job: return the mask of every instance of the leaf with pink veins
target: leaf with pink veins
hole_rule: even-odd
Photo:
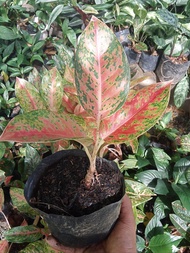
[[[130,70],[126,55],[121,45],[112,31],[108,27],[108,26],[93,16],[89,24],[83,32],[76,50],[75,65],[75,82],[79,98],[81,104],[88,114],[97,119],[97,121],[114,113],[124,104],[129,90]]]
[[[42,98],[39,92],[34,86],[34,85],[30,83],[24,79],[18,78],[16,78],[15,89],[16,96],[24,112],[28,112],[34,110],[41,109],[46,109],[45,102]]]
[[[170,87],[171,82],[169,81],[167,82],[159,83],[151,85],[137,91],[132,89],[129,93],[128,98],[123,107],[113,115],[105,119],[101,122],[100,135],[103,140],[107,143],[116,143],[129,142],[134,139],[141,135],[147,131],[156,124],[157,120],[161,117],[167,106],[169,101]]]
[[[55,141],[63,139],[71,140],[78,140],[82,139],[84,144],[87,139],[89,143],[90,136],[90,132],[87,131],[86,126],[86,122],[80,117],[69,114],[62,112],[61,115],[55,113],[47,110],[38,110],[36,111],[32,111],[26,114],[22,114],[17,116],[11,120],[8,124],[0,137],[0,141],[4,141],[29,142],[44,142]]]
[[[55,67],[50,70],[46,70],[44,69],[42,77],[41,86],[41,87],[40,91],[43,98],[46,102],[48,106],[49,110],[56,112],[57,112],[61,109],[62,105],[63,89],[63,80],[58,70]]]

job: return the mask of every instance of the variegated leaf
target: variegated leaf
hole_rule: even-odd
[[[61,150],[66,149],[68,149],[70,145],[70,141],[66,140],[57,140],[59,141],[52,142],[51,145],[51,151],[54,153]]]
[[[3,207],[4,199],[4,194],[2,188],[0,188],[0,212]]]
[[[75,76],[74,72],[75,74],[75,69],[68,66],[65,66],[64,78],[66,82],[71,83],[73,86],[74,88],[75,80]]]
[[[9,245],[8,241],[4,240],[0,240],[0,252],[3,253],[8,253],[9,251]]]
[[[43,236],[41,232],[40,228],[38,228],[32,225],[28,225],[30,226],[23,226],[15,227],[5,232],[5,239],[10,242],[16,243],[33,242],[39,239]]]
[[[157,121],[161,116],[166,108],[168,104],[170,91],[170,86],[171,82],[166,82],[162,83],[159,83],[148,86],[140,90],[136,91],[132,89],[124,106],[112,116],[106,119],[102,122],[100,131],[102,139],[104,139],[106,143],[117,143],[128,142],[134,139],[142,134],[154,126]]]
[[[43,240],[39,240],[28,244],[25,248],[19,251],[19,253],[54,253],[56,252],[52,252],[48,251],[46,242]]]
[[[67,86],[65,87],[64,88],[64,92],[62,98],[62,105],[66,111],[73,114],[74,112],[75,107],[77,106],[79,102],[76,94],[76,89],[72,88],[68,86]]]
[[[20,78],[16,78],[16,82],[15,86],[16,96],[24,112],[28,112],[33,110],[42,109],[46,109],[45,104],[39,92],[34,86],[34,85],[25,80]]]
[[[57,69],[55,67],[50,70],[44,70],[43,73],[41,85],[41,90],[40,88],[41,95],[46,102],[49,110],[51,111],[58,112],[60,109],[62,105],[63,89],[63,81],[61,76]]]
[[[5,172],[2,170],[0,170],[0,186],[1,186],[3,182],[4,182],[6,177],[5,176]],[[1,202],[0,201],[0,203],[1,203]]]
[[[34,69],[29,73],[28,80],[29,84],[30,82],[39,92],[41,80],[41,76],[36,68],[32,68]]]
[[[63,139],[78,139],[82,138],[87,140],[89,132],[86,128],[86,124],[84,120],[80,117],[62,112],[61,115],[55,113],[47,110],[38,110],[36,111],[32,111],[26,114],[19,115],[12,119],[9,123],[0,137],[0,141],[6,141],[29,142],[40,142],[53,141]]]
[[[39,215],[37,210],[33,209],[27,202],[24,196],[24,190],[20,188],[16,187],[11,187],[10,192],[11,199],[13,203],[13,206],[16,207],[19,212],[24,213],[29,217],[30,217],[34,219],[36,215]]]
[[[93,16],[89,24],[82,34],[76,51],[75,68],[75,82],[80,102],[89,115],[96,118],[98,120],[114,113],[123,105],[126,100],[127,94],[129,89],[130,71],[129,65],[124,51],[121,45],[111,30],[102,22]]]

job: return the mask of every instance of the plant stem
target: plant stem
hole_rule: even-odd
[[[90,188],[93,184],[98,175],[97,176],[96,164],[96,160],[99,149],[102,143],[99,139],[97,139],[94,145],[94,147],[92,153],[90,154],[89,150],[87,148],[85,149],[86,153],[89,158],[90,162],[90,164],[89,168],[85,177],[85,184],[87,188]]]

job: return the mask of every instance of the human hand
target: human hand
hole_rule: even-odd
[[[51,236],[47,237],[47,241],[52,247],[65,253],[118,253],[116,252],[123,253],[136,253],[136,229],[135,220],[133,214],[131,202],[128,196],[126,195],[125,195],[122,202],[120,215],[112,231],[106,240],[96,245],[94,245],[84,248],[72,248],[66,247],[59,243]]]

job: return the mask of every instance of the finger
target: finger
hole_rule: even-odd
[[[83,253],[84,251],[83,249],[73,248],[67,247],[58,242],[53,236],[49,236],[45,238],[46,241],[53,249],[58,251],[57,253],[61,251],[63,251],[65,253]]]
[[[119,221],[124,222],[122,223],[127,224],[127,226],[131,225],[131,227],[134,227],[134,230],[136,226],[135,221],[134,215],[133,213],[132,204],[130,199],[125,193],[125,196],[123,198],[119,219]]]

